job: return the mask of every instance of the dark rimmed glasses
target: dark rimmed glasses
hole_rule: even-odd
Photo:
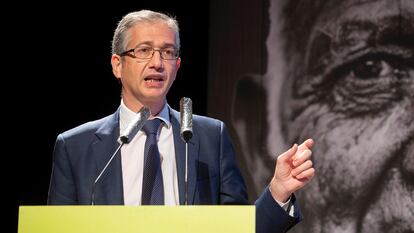
[[[179,56],[179,50],[173,47],[169,47],[157,49],[147,46],[141,46],[125,51],[118,55],[121,56],[129,56],[133,58],[141,59],[146,60],[151,59],[156,51],[160,53],[160,57],[164,60],[176,60]]]

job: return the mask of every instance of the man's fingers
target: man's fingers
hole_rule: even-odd
[[[295,156],[292,162],[292,164],[296,167],[300,165],[306,161],[309,160],[312,154],[312,151],[308,149],[305,149],[305,150],[301,152],[302,153],[297,156]]]
[[[315,171],[314,167],[310,168],[302,172],[296,176],[297,179],[302,180],[308,181],[312,179],[314,175]]]
[[[310,138],[306,140],[305,143],[309,149],[312,147],[313,147],[314,143],[313,139]]]
[[[299,150],[311,149],[314,143],[313,139],[310,138],[306,140],[300,145],[299,146]]]
[[[280,155],[279,155],[277,160],[280,161],[284,161],[282,162],[288,161],[291,157],[292,159],[292,156],[296,154],[298,147],[297,143],[296,145],[295,143],[291,148]]]
[[[298,175],[307,170],[311,168],[313,164],[311,160],[308,160],[306,161],[299,166],[292,170],[291,174],[293,174],[291,175],[298,178]]]

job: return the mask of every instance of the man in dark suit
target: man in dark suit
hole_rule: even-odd
[[[166,99],[168,91],[175,79],[181,60],[179,56],[180,42],[178,25],[175,19],[157,12],[144,10],[128,14],[119,23],[114,35],[111,62],[114,75],[122,85],[122,98],[120,106],[115,113],[102,119],[84,124],[59,135],[55,145],[52,174],[48,200],[48,204],[61,205],[94,204],[134,205],[151,204],[146,202],[147,184],[149,178],[145,175],[149,159],[143,157],[148,151],[148,132],[139,131],[131,141],[123,146],[118,156],[111,162],[98,182],[94,184],[95,180],[110,159],[111,154],[118,146],[117,139],[140,109],[145,106],[150,109],[151,115],[144,127],[157,121],[161,122],[156,129],[156,146],[158,171],[161,177],[160,184],[162,194],[158,203],[168,205],[184,204],[186,189],[184,180],[185,164],[185,144],[180,137],[179,113],[168,106]],[[232,144],[224,123],[218,120],[201,116],[193,116],[193,136],[189,142],[188,183],[188,205],[248,204],[245,184],[236,163]],[[313,141],[309,139],[299,146],[295,145],[278,157],[274,174],[270,183],[256,202],[256,232],[285,232],[301,220],[300,210],[292,194],[314,178],[314,170],[310,158]],[[150,190],[156,190],[153,185]]]

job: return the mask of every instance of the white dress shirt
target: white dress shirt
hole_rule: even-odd
[[[129,143],[124,145],[121,149],[122,171],[124,198],[124,204],[133,206],[136,205],[141,205],[142,184],[143,174],[144,152],[144,147],[146,139],[145,134],[141,129]],[[161,158],[161,166],[163,178],[164,190],[164,201],[165,205],[179,205],[179,200],[178,183],[175,154],[173,131],[169,116],[169,111],[166,104],[156,118],[161,119],[163,123],[161,125],[160,130],[157,135],[158,146]],[[123,132],[136,113],[127,108],[121,100],[120,111],[120,132]]]

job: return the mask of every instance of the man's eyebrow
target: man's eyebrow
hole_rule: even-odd
[[[394,44],[402,46],[409,47],[413,48],[414,44],[414,14],[410,13],[411,14],[404,14],[392,17],[382,19],[378,24],[380,29],[377,34],[377,43],[381,45],[386,44]]]
[[[345,20],[338,25],[335,29],[321,28],[315,28],[313,33],[314,35],[308,49],[309,53],[307,59],[308,63],[308,68],[314,68],[316,67],[323,68],[321,67],[332,62],[330,60],[340,57],[345,57],[351,54],[364,49],[375,44],[378,29],[378,25],[366,20]]]
[[[147,46],[154,47],[154,43],[151,41],[145,41],[138,43],[135,47],[134,45],[135,49],[137,47],[143,46]],[[176,45],[173,43],[164,43],[159,47],[162,48],[168,48],[173,47],[171,48],[176,48]]]
[[[400,44],[404,41],[400,38],[412,37],[414,34],[414,14],[400,14],[396,15],[388,16],[372,20],[349,20],[342,22],[338,28],[337,32],[334,39],[335,43],[339,40],[354,40],[358,39],[369,40],[368,43],[376,45],[387,44],[391,43],[396,44]],[[365,36],[358,35],[357,32],[365,34]]]
[[[380,18],[376,20],[346,20],[340,23],[336,31],[330,31],[323,28],[314,28],[314,36],[308,49],[308,55],[306,59],[306,65],[307,69],[310,74],[319,74],[323,72],[325,68],[339,62],[347,60],[351,57],[368,49],[380,46],[397,46],[404,50],[409,54],[414,54],[414,15],[404,15],[396,15]]]

